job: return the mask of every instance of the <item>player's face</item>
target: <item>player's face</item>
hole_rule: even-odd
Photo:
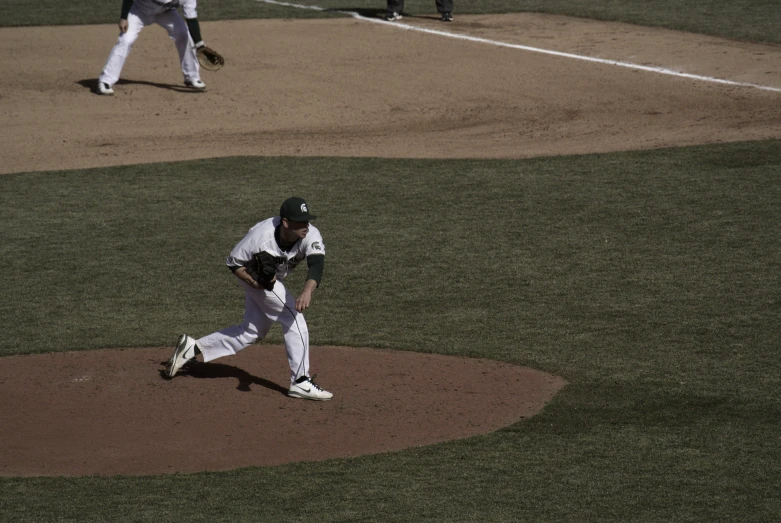
[[[294,235],[297,239],[301,239],[305,238],[308,233],[309,229],[309,222],[307,221],[299,222],[301,221],[294,221],[285,219],[286,227],[290,232],[293,237]]]

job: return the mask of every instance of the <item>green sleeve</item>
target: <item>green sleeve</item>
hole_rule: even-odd
[[[319,286],[323,273],[325,260],[325,256],[320,254],[321,255],[313,255],[307,256],[308,271],[307,276],[307,280],[315,280]]]
[[[128,15],[133,2],[133,0],[123,0],[122,4],[120,20],[127,20]]]
[[[186,23],[191,37],[196,47],[203,45],[199,24],[197,17],[192,19],[186,19]]]

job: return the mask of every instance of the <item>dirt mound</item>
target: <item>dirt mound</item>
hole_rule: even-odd
[[[333,401],[317,402],[288,398],[285,393],[288,382],[286,354],[282,346],[260,345],[248,348],[235,357],[193,365],[187,373],[168,381],[159,374],[172,349],[166,348],[85,351],[0,358],[0,412],[4,413],[0,433],[4,449],[0,462],[0,476],[71,475],[130,475],[217,470],[344,457],[395,450],[490,432],[538,413],[565,383],[561,378],[529,369],[493,361],[383,350],[313,346],[312,360],[322,386],[335,394]]]

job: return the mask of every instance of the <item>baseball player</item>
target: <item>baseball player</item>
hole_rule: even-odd
[[[384,19],[387,21],[395,21],[401,19],[404,8],[404,0],[387,0],[387,12]],[[444,22],[449,22],[453,21],[452,10],[453,12],[453,0],[435,0],[437,10],[441,16],[440,20]]]
[[[242,323],[216,332],[196,340],[185,334],[181,336],[168,364],[167,374],[170,379],[189,361],[201,353],[204,362],[235,354],[265,337],[274,321],[282,325],[284,342],[291,373],[288,393],[289,397],[316,400],[330,400],[333,395],[316,384],[309,372],[309,335],[303,311],[310,306],[313,292],[321,281],[325,260],[325,247],[319,230],[309,223],[317,217],[310,213],[306,201],[298,197],[291,197],[282,203],[279,215],[257,223],[233,249],[226,261],[227,266],[239,280],[245,292],[245,311]],[[284,285],[284,279],[304,259],[308,264],[307,278],[302,292],[296,299]],[[264,264],[271,265],[270,271],[258,266],[258,259],[266,260]]]
[[[185,86],[202,91],[207,87],[200,79],[200,70],[195,50],[206,45],[201,37],[196,8],[196,0],[123,0],[119,25],[120,34],[117,42],[113,48],[98,80],[98,93],[104,95],[114,95],[113,85],[118,81],[124,64],[137,37],[145,26],[156,23],[164,28],[175,42],[179,55]],[[182,6],[186,22],[176,9]]]

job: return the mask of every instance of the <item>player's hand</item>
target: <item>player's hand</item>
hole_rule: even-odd
[[[123,34],[127,32],[128,28],[128,21],[125,19],[120,19],[118,25],[120,32],[120,34]]]
[[[274,278],[269,282],[270,287],[271,288],[267,289],[264,285],[257,281],[250,278],[249,284],[253,287],[257,289],[260,289],[272,290],[277,280],[275,275]]]
[[[308,290],[304,290],[301,295],[297,298],[296,303],[296,309],[298,312],[302,312],[310,306],[312,295],[311,291]]]

